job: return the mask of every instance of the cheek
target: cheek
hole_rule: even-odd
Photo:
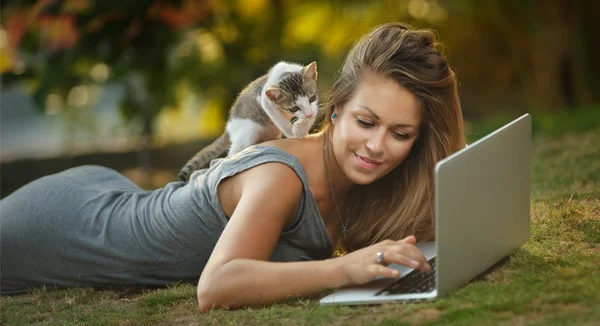
[[[339,138],[348,146],[354,146],[368,138],[368,131],[360,126],[352,119],[340,119],[336,125],[335,129],[337,129]]]
[[[333,129],[333,148],[338,161],[344,160],[347,153],[356,149],[357,145],[359,142],[356,136],[356,133],[352,126],[342,120],[343,119],[338,118]]]
[[[414,143],[414,139],[413,141],[401,141],[396,143],[391,146],[390,151],[391,155],[390,156],[390,162],[396,166],[402,163],[408,156],[411,150]]]

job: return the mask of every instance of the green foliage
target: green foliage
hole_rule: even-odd
[[[541,2],[452,0],[347,1],[217,0],[181,0],[177,1],[141,0],[123,2],[82,0],[57,0],[2,1],[3,28],[9,33],[10,49],[1,48],[0,70],[4,86],[16,81],[27,80],[33,89],[33,98],[42,112],[46,107],[49,94],[59,96],[66,103],[75,86],[102,83],[118,83],[126,86],[126,94],[119,108],[124,118],[143,120],[145,133],[152,134],[154,121],[161,111],[182,107],[183,99],[175,95],[182,84],[203,98],[217,103],[223,119],[235,97],[249,82],[261,75],[277,61],[318,62],[322,102],[326,101],[327,93],[350,45],[359,37],[378,24],[390,21],[404,21],[417,27],[432,28],[439,32],[442,48],[458,77],[465,116],[480,117],[510,107],[536,106],[542,111],[566,107],[590,106],[598,102],[598,68],[589,62],[599,54],[593,13],[598,11],[598,3],[591,1],[555,1],[549,6]],[[100,80],[89,73],[100,65],[106,65],[110,78]]]
[[[121,110],[125,119],[141,118],[144,122],[144,132],[152,134],[152,121],[163,108],[175,104],[175,86],[182,79],[175,74],[169,61],[170,51],[178,42],[185,28],[205,25],[212,15],[212,8],[204,1],[188,1],[166,2],[160,1],[128,1],[124,2],[104,1],[19,1],[4,5],[7,9],[8,25],[12,43],[16,44],[27,71],[18,73],[3,71],[2,80],[9,83],[24,79],[35,79],[33,98],[39,109],[44,110],[49,96],[56,93],[68,106],[85,106],[89,101],[77,101],[76,96],[71,94],[76,86],[108,82],[123,83],[126,87],[126,94],[121,104]],[[110,78],[93,76],[92,71],[95,65],[104,65],[110,74]]]

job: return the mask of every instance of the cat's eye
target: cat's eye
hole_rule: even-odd
[[[316,95],[314,95],[309,98],[309,102],[311,103],[315,101],[316,101]]]
[[[297,106],[295,106],[289,109],[289,111],[293,113],[298,111],[301,109]]]

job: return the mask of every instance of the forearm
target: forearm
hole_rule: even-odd
[[[267,304],[290,297],[305,296],[316,294],[323,290],[338,287],[344,284],[343,272],[335,259],[319,261],[280,263],[245,259],[235,259],[206,275],[202,275],[198,285],[198,298],[200,309],[205,310],[223,306],[233,308],[256,304]]]

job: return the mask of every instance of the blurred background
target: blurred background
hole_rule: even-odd
[[[540,116],[554,114],[554,128],[560,128],[571,112],[583,112],[591,118],[577,120],[593,125],[598,122],[600,95],[600,37],[596,23],[600,18],[600,2],[591,0],[443,0],[390,0],[386,1],[338,0],[183,0],[179,1],[143,0],[114,1],[66,0],[8,1],[1,1],[0,34],[0,155],[1,195],[6,195],[35,178],[81,164],[98,164],[117,169],[142,187],[152,189],[174,180],[178,171],[189,158],[223,132],[228,110],[235,97],[249,82],[262,75],[277,61],[284,60],[306,64],[314,60],[318,62],[320,101],[325,102],[336,74],[351,44],[377,24],[390,21],[403,21],[416,27],[436,29],[446,55],[460,82],[459,91],[470,140],[482,135],[473,127],[492,119],[502,124],[527,111]]]

